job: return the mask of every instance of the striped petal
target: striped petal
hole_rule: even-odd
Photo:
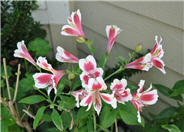
[[[60,62],[76,63],[78,63],[79,59],[67,51],[62,48],[63,47],[58,46],[57,48],[56,59]]]
[[[85,59],[80,59],[79,62],[79,66],[81,70],[87,72],[91,72],[95,70],[97,65],[96,62],[96,61],[92,55],[88,55]]]
[[[115,41],[117,38],[117,37],[121,30],[120,29],[120,28],[115,25],[107,25],[106,28],[106,32],[108,39],[107,50],[105,51],[109,54],[113,46]]]
[[[17,48],[19,48],[15,50],[14,53],[14,57],[23,58],[27,60],[34,65],[36,65],[36,63],[30,55],[27,49],[25,43],[24,45],[24,40],[21,41],[17,43]]]
[[[49,65],[46,59],[46,57],[41,57],[41,56],[37,59],[37,63],[36,64],[43,69],[50,71],[54,70],[53,69],[50,63]]]

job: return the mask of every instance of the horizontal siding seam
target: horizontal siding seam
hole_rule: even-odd
[[[113,6],[118,8],[121,9],[128,11],[135,14],[139,16],[141,16],[154,21],[164,24],[168,26],[170,26],[182,31],[184,31],[184,29],[178,27],[164,22],[153,18],[148,16],[146,16],[142,14],[135,12],[125,8],[121,7],[118,6],[110,3],[111,2],[104,1],[100,1],[100,2]]]

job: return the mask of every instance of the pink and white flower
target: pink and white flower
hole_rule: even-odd
[[[141,80],[139,84],[139,88],[136,93],[132,95],[133,97],[132,101],[131,99],[132,104],[136,107],[138,115],[137,114],[138,120],[138,122],[142,122],[141,121],[140,111],[142,111],[142,108],[147,105],[152,105],[156,103],[158,99],[158,96],[156,88],[155,90],[150,90],[152,89],[152,85],[150,85],[150,86],[146,91],[142,92],[143,90],[144,85],[145,81],[146,80]]]
[[[62,28],[61,34],[64,35],[69,36],[73,36],[86,38],[86,37],[83,31],[81,21],[81,14],[79,8],[77,11],[73,12],[72,11],[71,17],[69,17],[67,21],[68,21],[69,25],[64,25]]]
[[[161,59],[163,57],[164,53],[163,49],[162,48],[161,41],[162,43],[162,39],[161,37],[159,42],[158,43],[158,38],[156,35],[155,38],[156,43],[154,47],[151,52],[145,55],[145,56],[138,59],[126,65],[125,68],[134,69],[144,70],[147,71],[154,66],[161,71],[162,71],[163,74],[167,73],[166,72],[164,68],[165,64],[164,63]]]
[[[48,87],[48,96],[53,88],[56,95],[57,91],[57,88],[56,90],[58,83],[64,74],[64,71],[60,70],[61,71],[54,70],[58,72],[56,74],[42,73],[35,73],[33,76],[35,83],[35,87],[39,88],[40,89]]]
[[[109,94],[105,93],[102,93],[100,92],[107,89],[107,87],[103,79],[101,78],[103,77],[97,77],[96,79],[92,78],[89,79],[89,83],[87,88],[86,89],[87,93],[86,97],[83,98],[80,103],[81,106],[88,106],[87,111],[90,109],[92,104],[93,104],[94,108],[98,115],[99,115],[102,106],[101,99],[101,97],[104,101],[105,102],[112,105],[113,109],[114,107],[114,103],[113,96]]]
[[[119,80],[118,79],[114,79],[112,83],[111,84],[110,89],[112,90],[113,94],[113,95],[115,99],[116,107],[117,105],[117,101],[120,103],[124,104],[126,102],[130,100],[132,100],[132,96],[129,88],[125,89],[127,85],[127,80],[123,79]]]
[[[96,60],[95,60],[93,56],[90,55],[88,56],[84,59],[80,59],[79,62],[79,66],[82,71],[83,71],[81,75],[80,76],[81,82],[82,80],[82,85],[83,87],[87,87],[88,85],[89,80],[90,78],[94,78],[101,77],[103,74],[103,69],[101,68],[97,68]]]
[[[56,70],[52,68],[51,64],[48,64],[48,63],[45,57],[39,57],[37,61],[37,65],[41,68],[43,68],[45,70],[52,72],[52,74],[46,73],[35,73],[33,76],[35,83],[35,87],[40,88],[40,89],[48,87],[48,96],[53,88],[56,95],[57,90],[58,89],[56,89],[59,82],[62,77],[65,73],[63,70]]]
[[[75,91],[71,94],[75,97],[76,102],[76,106],[79,108],[80,105],[79,102],[81,100],[85,97],[86,97],[87,93],[86,90],[84,90],[80,89],[80,90]]]
[[[27,60],[34,65],[36,65],[36,63],[30,55],[27,49],[25,43],[24,45],[24,40],[21,41],[17,43],[17,48],[19,48],[15,50],[14,53],[14,57],[23,58]]]
[[[45,57],[40,57],[42,56],[38,57],[37,62],[36,64],[41,68],[48,71],[53,71],[53,69],[50,63],[49,65]]]
[[[108,39],[108,43],[106,53],[109,54],[114,44],[115,40],[116,40],[118,35],[121,31],[121,29],[115,25],[107,25],[106,28],[106,32]]]
[[[65,62],[74,63],[78,63],[79,59],[67,51],[62,48],[63,47],[58,46],[57,48],[56,59],[60,62]]]

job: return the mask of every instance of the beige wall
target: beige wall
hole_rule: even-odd
[[[130,80],[133,83],[138,83],[140,79],[145,79],[147,87],[151,83],[159,83],[167,86],[172,87],[177,80],[184,79],[184,25],[183,21],[184,19],[183,14],[184,4],[181,2],[109,2],[97,2],[90,2],[70,1],[68,5],[71,12],[72,11],[80,8],[82,15],[82,20],[84,31],[87,36],[90,40],[94,40],[94,44],[97,50],[96,49],[95,57],[98,59],[102,52],[105,52],[107,41],[105,30],[105,26],[108,24],[116,24],[123,30],[118,37],[117,42],[114,46],[110,55],[108,62],[107,61],[108,66],[113,67],[117,62],[115,58],[118,56],[128,57],[128,52],[132,51],[135,47],[137,43],[143,43],[143,51],[153,48],[155,35],[161,35],[163,38],[163,47],[165,51],[165,55],[163,58],[166,64],[166,68],[167,74],[163,75],[161,72],[154,68],[147,72],[133,76]],[[47,37],[50,41],[54,50],[57,45],[61,45],[62,46],[72,53],[81,57],[85,57],[89,52],[85,45],[80,44],[76,44],[73,38],[69,37],[61,36],[60,32],[62,25],[66,23],[66,18],[63,18],[61,24],[50,23],[44,26],[48,32],[48,37]],[[155,105],[151,106],[151,110],[149,107],[149,111],[158,112],[169,105],[176,105],[176,102],[161,95],[160,96],[160,101]]]

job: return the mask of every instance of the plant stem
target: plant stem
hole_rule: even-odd
[[[6,60],[7,59],[3,58],[3,62],[5,75],[7,88],[9,99],[10,101],[11,99],[11,95],[10,90],[8,77],[6,64]]]
[[[24,59],[25,66],[26,70],[26,74],[27,73],[29,72],[28,67],[27,61]]]
[[[38,89],[38,93],[39,92],[47,98],[49,97],[43,92],[39,89],[36,88],[37,91]]]
[[[115,120],[115,132],[118,132],[118,129],[117,120]]]
[[[113,76],[123,71],[125,69],[121,66],[120,68],[108,76],[104,79],[105,81],[112,77]]]
[[[18,88],[19,81],[20,73],[20,69],[21,65],[19,64],[18,64],[17,77],[15,90],[14,95],[14,100],[13,98],[14,103],[16,100]]]
[[[95,111],[93,111],[93,115],[94,127],[94,132],[96,132],[96,120]]]
[[[89,50],[92,55],[94,54],[92,49],[91,46],[91,45],[94,43],[87,40],[84,42],[86,44]]]

